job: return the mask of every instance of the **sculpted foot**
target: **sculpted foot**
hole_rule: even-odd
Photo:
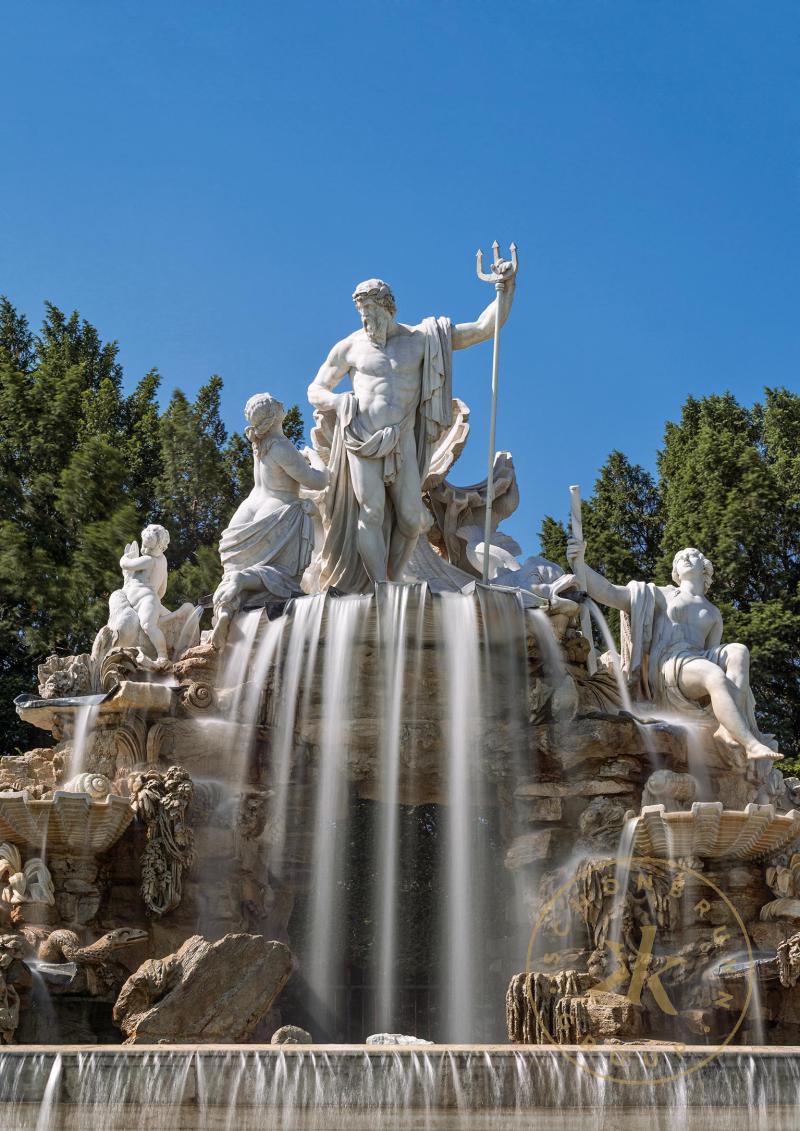
[[[779,752],[757,741],[754,741],[745,747],[748,760],[772,759],[770,760],[782,760],[784,756]]]

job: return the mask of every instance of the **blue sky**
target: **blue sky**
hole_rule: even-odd
[[[676,417],[686,396],[728,389],[750,404],[765,384],[798,387],[798,218],[800,110],[800,4],[777,0],[538,0],[495,2],[178,3],[32,2],[3,12],[0,287],[36,323],[45,298],[86,315],[106,338],[118,338],[129,386],[152,365],[161,370],[165,397],[176,386],[191,394],[214,371],[225,380],[224,415],[229,428],[239,428],[245,397],[263,388],[305,405],[305,388],[333,342],[356,327],[350,295],[357,280],[377,274],[393,284],[403,322],[438,313],[469,321],[491,297],[474,275],[475,248],[517,240],[521,261],[517,301],[503,336],[497,445],[514,452],[523,500],[506,527],[533,553],[542,516],[568,510],[568,484],[579,481],[587,493],[607,453],[615,447],[651,467],[666,419]],[[473,434],[451,478],[465,484],[485,475],[491,345],[456,355],[455,391],[472,406]]]

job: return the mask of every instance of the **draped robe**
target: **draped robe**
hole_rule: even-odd
[[[358,403],[354,393],[345,393],[337,400],[337,412],[318,410],[313,414],[317,426],[312,434],[314,446],[328,465],[331,483],[319,499],[324,535],[317,568],[320,588],[335,586],[346,593],[366,592],[372,585],[358,551],[357,530],[359,510],[350,472],[350,459],[379,459],[383,461],[384,484],[390,485],[399,474],[402,458],[401,439],[406,429],[413,428],[420,481],[424,490],[436,444],[452,423],[452,323],[447,317],[424,319],[419,328],[425,336],[419,402],[409,415],[398,424],[369,432],[358,417]],[[388,492],[384,514],[384,539],[388,548],[395,517]]]

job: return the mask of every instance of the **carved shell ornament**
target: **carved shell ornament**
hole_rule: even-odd
[[[65,792],[83,793],[96,800],[103,800],[112,793],[112,784],[108,778],[102,774],[88,773],[82,773],[71,779],[64,787]]]

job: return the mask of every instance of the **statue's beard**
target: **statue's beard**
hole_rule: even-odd
[[[375,345],[380,348],[384,348],[386,344],[388,328],[384,320],[374,319],[365,316],[364,321],[364,328],[368,338]]]

